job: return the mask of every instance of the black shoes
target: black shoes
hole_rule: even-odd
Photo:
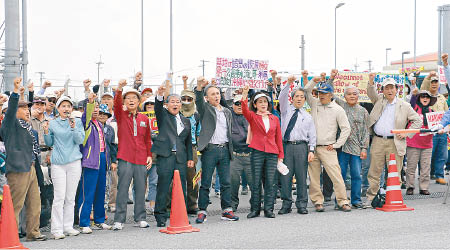
[[[268,218],[275,218],[275,214],[271,211],[264,211],[264,216]]]
[[[299,208],[297,211],[298,214],[308,214],[308,210],[305,208]]]
[[[258,217],[260,216],[260,211],[251,211],[247,216],[248,219]]]
[[[278,213],[279,214],[281,215],[290,213],[292,210],[291,208],[281,208]]]
[[[166,225],[166,223],[162,221],[158,221],[157,223],[157,227],[165,227]]]

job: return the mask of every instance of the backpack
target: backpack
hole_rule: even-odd
[[[380,188],[371,203],[371,204],[373,208],[382,208],[385,203],[386,195],[386,191],[382,188]]]

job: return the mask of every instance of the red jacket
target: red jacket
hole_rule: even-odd
[[[122,91],[116,91],[114,99],[114,114],[117,122],[118,148],[117,158],[138,165],[147,165],[147,157],[152,157],[151,148],[151,136],[150,125],[148,117],[138,112],[135,118],[137,127],[137,136],[134,136],[134,123],[132,114],[128,111],[123,111],[123,102]]]
[[[270,127],[268,132],[266,132],[263,120],[261,115],[258,115],[254,112],[249,110],[247,100],[242,100],[241,105],[243,114],[246,119],[249,123],[251,127],[252,137],[249,147],[263,152],[277,154],[279,158],[284,158],[281,130],[279,121],[278,117],[274,116],[273,114],[269,114]]]

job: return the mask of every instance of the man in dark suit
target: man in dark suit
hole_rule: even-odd
[[[198,142],[198,149],[202,154],[202,172],[198,203],[199,211],[196,223],[203,223],[206,219],[207,214],[206,210],[209,203],[209,195],[213,173],[216,166],[220,178],[221,194],[221,207],[223,211],[221,219],[225,220],[236,221],[240,218],[235,216],[232,210],[231,199],[231,186],[230,161],[232,158],[233,146],[231,138],[231,123],[232,115],[230,110],[220,105],[221,96],[220,91],[215,85],[208,85],[208,83],[203,77],[199,77],[197,81],[196,96],[196,105],[201,118],[202,127]],[[207,101],[205,103],[205,94]]]
[[[192,148],[191,128],[190,121],[180,114],[181,106],[181,98],[177,95],[169,95],[167,98],[167,108],[163,108],[165,86],[161,86],[158,90],[155,102],[155,113],[159,130],[158,136],[154,139],[154,143],[152,147],[152,152],[157,154],[157,172],[158,176],[157,193],[154,213],[156,218],[158,227],[165,227],[167,216],[167,211],[166,207],[169,196],[169,189],[173,178],[174,170],[179,170],[184,196],[186,201],[186,165],[190,168],[194,167]]]

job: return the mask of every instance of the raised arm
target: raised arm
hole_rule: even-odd
[[[122,95],[123,87],[127,85],[127,83],[125,79],[123,79],[119,81],[119,85],[114,96],[114,115],[117,121],[120,121],[123,114],[124,114],[123,107],[123,99]]]
[[[307,103],[312,107],[310,108],[317,106],[318,102],[318,99],[313,96],[312,93],[313,88],[317,85],[316,84],[320,82],[320,77],[314,77],[313,79],[306,84],[305,89],[306,95],[306,99]],[[303,70],[302,75],[306,72],[306,77],[308,72]]]
[[[162,85],[158,88],[157,92],[157,96],[155,100],[155,115],[158,123],[161,124],[163,123],[164,117],[163,113],[164,111],[163,103],[164,101],[164,95],[166,88],[164,85]]]
[[[367,85],[367,94],[372,103],[374,104],[378,101],[378,97],[379,99],[376,89],[376,85],[375,87],[374,81],[376,74],[374,73],[370,73],[369,76],[369,82]]]
[[[5,116],[2,122],[2,126],[1,129],[6,132],[10,127],[12,127],[16,120],[16,114],[18,109],[19,95],[18,93],[23,86],[21,86],[22,78],[19,77],[14,79],[14,89],[8,101],[8,108],[6,112]]]
[[[253,118],[252,117],[252,112],[249,110],[248,105],[248,96],[249,86],[247,85],[243,88],[241,104],[242,112],[244,116],[249,123],[252,123]]]
[[[85,109],[81,119],[83,125],[85,130],[87,130],[88,129],[90,125],[90,121],[92,120],[92,114],[95,108],[95,104],[96,94],[92,93],[90,93],[88,98],[88,102]]]
[[[195,90],[196,97],[196,101],[197,110],[201,117],[203,118],[203,117],[205,110],[205,105],[204,94],[203,90],[207,83],[206,79],[204,77],[200,77],[198,78],[197,79],[197,86]]]

